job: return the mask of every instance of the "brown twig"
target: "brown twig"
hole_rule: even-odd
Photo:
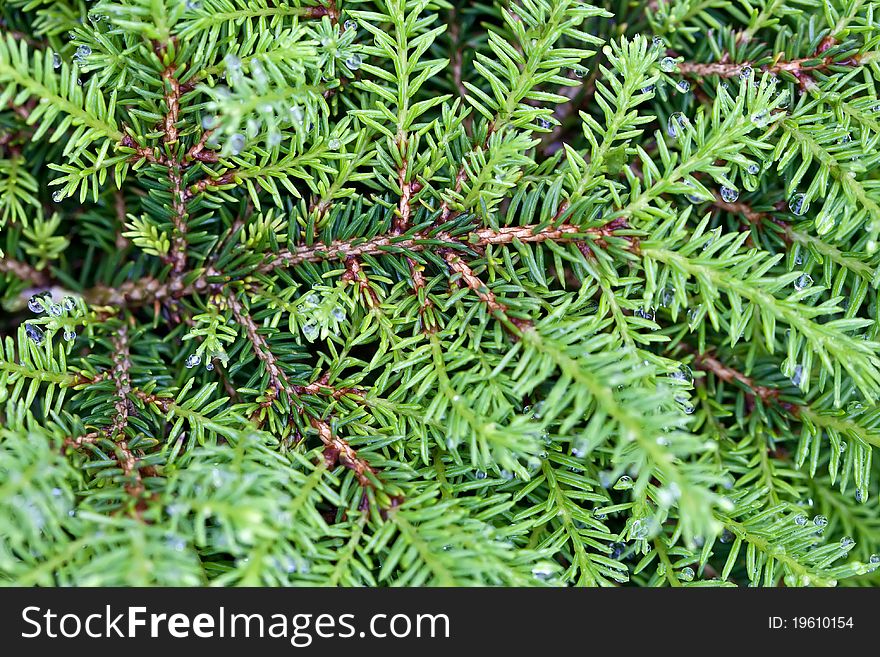
[[[389,253],[397,249],[421,251],[426,249],[467,245],[473,247],[480,247],[492,244],[508,244],[516,240],[524,242],[569,241],[591,237],[601,245],[605,243],[605,239],[621,227],[619,223],[595,228],[581,228],[568,223],[539,229],[534,226],[511,226],[498,229],[480,228],[461,238],[457,238],[442,232],[430,236],[420,235],[404,238],[394,235],[381,235],[365,240],[338,241],[330,244],[304,245],[294,249],[281,251],[276,256],[259,267],[258,272],[267,273],[279,267],[290,267],[307,262],[318,262],[328,259],[344,260],[348,257]]]
[[[226,302],[237,322],[245,330],[245,334],[253,349],[256,356],[264,365],[269,375],[270,385],[276,394],[284,391],[291,395],[292,390],[286,373],[279,367],[277,359],[271,351],[265,339],[260,333],[258,327],[239,299],[231,291],[226,294]]]
[[[203,131],[198,142],[189,149],[183,159],[184,164],[188,164],[195,160],[202,162],[206,162],[213,163],[219,161],[219,155],[214,151],[206,149],[207,143],[214,132],[212,128]]]
[[[858,54],[844,60],[835,60],[833,56],[820,57],[820,55],[834,45],[833,37],[830,41],[826,38],[819,46],[814,56],[784,61],[780,59],[783,53],[779,52],[771,63],[758,66],[758,70],[774,75],[784,72],[791,73],[797,80],[803,90],[814,84],[811,74],[816,71],[825,72],[832,66],[842,66],[855,67],[860,65],[864,59],[873,59],[874,53]],[[740,75],[744,67],[754,68],[749,62],[734,63],[729,61],[729,55],[725,54],[718,62],[708,63],[684,62],[678,63],[678,70],[684,76],[699,79],[713,75],[723,78],[734,78]]]
[[[125,225],[127,217],[127,209],[124,192],[121,190],[115,190],[114,195],[115,202],[114,206],[116,213],[118,223],[115,238],[115,243],[117,250],[122,251],[126,250],[130,246],[130,242],[122,233],[122,229]]]
[[[765,403],[778,400],[781,390],[757,384],[749,377],[735,369],[728,366],[714,356],[708,353],[694,353],[694,365],[700,369],[712,373],[718,378],[728,383],[736,382],[742,385],[751,396],[760,398]]]
[[[490,313],[499,313],[506,314],[508,307],[503,303],[499,301],[493,291],[486,286],[482,281],[462,259],[458,253],[448,249],[441,252],[444,258],[452,271],[460,275],[461,282],[475,293],[478,297],[487,307]]]
[[[115,416],[112,424],[107,430],[110,437],[116,439],[117,461],[125,476],[132,481],[125,486],[126,491],[136,500],[140,508],[145,490],[143,476],[156,476],[156,470],[151,466],[140,467],[139,463],[142,456],[130,448],[124,432],[128,425],[130,406],[129,396],[132,390],[129,372],[131,367],[129,339],[127,326],[122,324],[113,338],[114,351],[112,355],[114,363],[113,374],[116,389]]]
[[[116,410],[116,415],[110,428],[111,437],[123,433],[128,424],[129,404],[128,396],[131,392],[131,385],[129,371],[131,367],[128,328],[124,323],[118,329],[112,339],[113,347],[112,358],[114,362],[113,374],[116,390],[116,401],[114,405]]]
[[[373,483],[367,473],[376,476],[376,470],[365,460],[359,457],[354,449],[343,438],[333,435],[330,425],[322,420],[311,418],[311,425],[317,432],[319,437],[325,446],[323,454],[327,467],[332,468],[338,463],[353,471],[362,487],[372,487]]]
[[[83,445],[96,443],[104,434],[98,431],[94,431],[75,437],[68,437],[63,440],[63,448],[81,449]]]
[[[161,397],[152,393],[147,393],[140,389],[134,389],[132,392],[135,396],[146,404],[154,406],[163,413],[167,413],[174,405],[174,400],[169,397]]]
[[[456,193],[460,192],[463,185],[467,177],[467,168],[462,164],[457,174],[454,183],[453,188]],[[441,204],[439,219],[439,223],[444,223],[448,221],[451,215],[451,210],[447,200],[443,200]],[[476,148],[476,147],[470,150],[473,152]]]
[[[184,190],[184,199],[188,200],[200,193],[207,191],[209,189],[218,188],[229,185],[234,184],[239,173],[237,169],[233,169],[228,171],[216,178],[204,178],[191,185]]]
[[[168,281],[162,282],[152,277],[143,277],[135,281],[126,281],[115,287],[100,285],[85,292],[83,296],[90,305],[97,306],[120,307],[134,307],[165,302],[208,290],[209,286],[207,278],[211,271],[199,276],[189,284],[184,283],[184,276],[175,277]]]
[[[348,282],[356,283],[361,293],[367,300],[368,305],[372,308],[378,308],[380,304],[379,299],[375,291],[370,284],[365,272],[364,272],[359,260],[356,256],[348,256],[344,262],[347,271],[342,275],[342,280]]]
[[[618,230],[625,227],[625,220],[619,219],[600,227],[582,228],[566,223],[555,227],[513,226],[497,229],[481,228],[458,238],[442,232],[432,235],[399,236],[391,234],[380,235],[366,240],[360,239],[336,241],[328,245],[321,243],[301,246],[288,250],[283,250],[255,269],[257,273],[270,273],[276,269],[294,267],[302,263],[329,260],[345,260],[350,257],[389,254],[400,248],[415,252],[440,248],[466,247],[477,248],[495,244],[508,244],[516,240],[528,243],[577,241],[589,237],[600,247],[608,246],[608,239]],[[130,308],[163,302],[205,292],[215,286],[208,279],[218,275],[215,269],[176,277],[164,282],[147,276],[135,281],[127,281],[115,287],[100,285],[85,292],[83,297],[92,305]],[[629,250],[637,250],[638,242],[634,237],[622,237]]]
[[[41,287],[48,286],[51,281],[46,271],[36,269],[29,264],[6,257],[0,258],[0,274],[9,273],[17,278],[34,286]]]
[[[743,218],[750,225],[761,226],[766,220],[782,228],[783,239],[789,244],[793,241],[791,226],[785,221],[767,212],[763,212],[755,210],[747,204],[742,202],[725,202],[716,191],[715,198],[712,204],[715,207],[726,212]]]

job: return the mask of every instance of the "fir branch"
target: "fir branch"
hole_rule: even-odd
[[[414,0],[311,1],[205,0],[200,3],[104,0],[89,5],[89,20],[40,0],[0,3],[0,303],[0,572],[7,583],[25,585],[670,586],[875,585],[880,525],[870,518],[880,433],[877,303],[880,215],[877,29],[872,3],[843,2],[816,13],[808,2],[761,1],[733,13],[718,0],[599,8],[574,0],[468,4]]]

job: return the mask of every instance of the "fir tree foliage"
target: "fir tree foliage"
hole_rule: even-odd
[[[0,579],[19,585],[776,586],[877,585],[880,356],[877,297],[880,227],[878,47],[874,0],[766,1],[665,0],[596,6],[577,0],[448,1],[444,0],[1,0],[0,16]]]

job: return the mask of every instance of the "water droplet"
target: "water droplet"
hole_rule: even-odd
[[[44,338],[44,334],[42,329],[38,326],[30,323],[25,323],[25,331],[27,338],[33,342],[38,345],[42,343]]]
[[[253,75],[256,82],[260,85],[266,85],[266,69],[264,69],[259,59],[255,59],[251,64],[251,75]],[[268,104],[263,106],[263,110],[266,112],[272,112],[272,105]]]
[[[844,536],[844,537],[840,539],[840,546],[845,549],[852,547],[855,543],[855,541],[852,537],[848,536]]]
[[[800,515],[795,516],[794,521],[796,525],[800,526],[804,526],[808,523],[808,518],[804,515],[802,514],[798,514]]]
[[[734,203],[738,199],[739,195],[738,191],[730,187],[722,186],[720,189],[720,194],[723,200],[728,203]]]
[[[210,130],[216,125],[217,121],[217,117],[214,115],[207,114],[201,117],[201,125],[204,130]]]
[[[599,520],[603,520],[607,518],[607,514],[603,512],[600,508],[595,508],[592,512],[592,516],[597,519]]]
[[[758,174],[759,170],[759,166],[757,164],[753,163],[748,165],[747,170],[748,174],[754,175]]]
[[[876,554],[871,554],[869,558],[869,563],[874,564],[880,564],[880,555]]]
[[[181,537],[170,533],[166,535],[166,543],[171,549],[175,551],[180,552],[184,551],[186,547],[186,541]]]
[[[674,300],[675,296],[675,289],[670,286],[665,286],[661,291],[659,296],[659,300],[660,306],[665,308],[671,306]]]
[[[813,519],[813,523],[818,527],[824,527],[828,525],[828,520],[825,516],[821,515],[816,515]]]
[[[348,57],[345,63],[349,70],[354,71],[360,68],[362,64],[362,56],[356,53]]]
[[[552,565],[548,564],[539,564],[534,567],[531,572],[533,576],[537,579],[544,581],[549,579],[554,573],[555,569]]]
[[[48,313],[50,316],[57,317],[62,315],[63,310],[60,304],[51,303],[48,307]]]
[[[642,519],[635,519],[630,526],[630,537],[633,539],[645,539],[648,535],[648,523]]]
[[[765,109],[752,115],[751,120],[754,125],[759,128],[764,128],[768,125],[769,121],[769,114]]]
[[[667,487],[659,488],[657,491],[657,500],[660,505],[666,508],[671,507],[681,496],[681,491],[678,485],[673,482]]]
[[[543,401],[539,401],[534,405],[533,412],[533,417],[536,419],[540,419],[542,410],[544,403]]]
[[[202,358],[197,354],[192,354],[186,359],[185,363],[185,367],[190,369],[200,364]]]
[[[795,193],[789,201],[789,208],[792,213],[797,216],[802,216],[809,210],[809,203],[804,193]]]
[[[340,140],[335,138],[328,140],[328,148],[333,151],[338,150],[340,147]]]
[[[652,46],[653,48],[658,49],[663,48],[665,44],[662,38],[658,36],[654,36],[652,40]]]
[[[28,308],[34,313],[38,314],[42,314],[45,309],[40,301],[40,297],[36,295],[31,296],[28,302]]]
[[[92,54],[92,50],[89,46],[85,45],[80,45],[77,49],[74,56],[80,63],[88,57],[88,56]]]
[[[812,277],[808,274],[805,273],[800,276],[794,281],[794,286],[797,291],[801,291],[811,286],[813,282]]]
[[[686,364],[682,364],[678,370],[669,374],[670,377],[676,380],[682,381],[688,384],[692,383],[694,379],[693,373],[690,367]]]
[[[346,20],[344,24],[344,28],[346,31],[355,30],[357,29],[357,24],[354,20],[348,19],[350,20]]]
[[[70,296],[65,296],[62,300],[61,304],[64,309],[68,311],[74,310],[76,303],[74,298]]]
[[[748,65],[744,65],[740,70],[739,75],[740,79],[747,80],[752,74],[752,68]]]
[[[578,438],[571,447],[571,455],[577,458],[582,458],[587,455],[590,450],[590,445],[587,441],[582,438]]]
[[[282,140],[282,134],[278,130],[274,128],[270,128],[267,137],[267,143],[269,147],[275,147],[281,144]]]
[[[544,117],[541,117],[538,121],[538,123],[541,128],[545,130],[550,130],[552,126],[550,120]]]
[[[302,330],[304,335],[309,341],[313,341],[318,335],[319,331],[319,327],[317,323],[313,322],[308,322],[302,326]]]
[[[61,67],[62,63],[62,59],[60,54],[58,53],[54,53],[53,56],[53,67],[54,69],[58,69]]]
[[[686,80],[680,80],[676,86],[679,92],[683,93],[687,93],[690,88],[690,83]]]
[[[630,490],[633,486],[633,481],[631,477],[627,475],[622,475],[612,487],[616,490]]]
[[[588,69],[582,66],[576,66],[573,70],[574,76],[580,79],[585,77],[588,73]]]
[[[641,89],[641,93],[646,94],[653,92],[655,90],[655,86],[653,85],[649,85]]]
[[[678,578],[682,581],[689,582],[693,580],[695,576],[695,573],[692,567],[685,567],[679,572]]]
[[[292,122],[296,124],[300,124],[303,120],[303,113],[301,109],[298,105],[295,105],[290,108],[290,117]]]
[[[793,369],[790,378],[791,383],[796,387],[800,387],[804,380],[803,375],[803,368],[801,364],[796,364]]]
[[[681,112],[676,112],[669,116],[667,123],[667,134],[673,138],[677,138],[682,134],[683,134],[690,123],[688,118]]]
[[[213,371],[215,367],[213,363],[209,361],[207,361],[205,367],[207,371]]]
[[[224,58],[225,66],[231,71],[236,71],[240,70],[241,66],[241,60],[236,56],[232,54],[227,54]]]
[[[667,56],[668,57],[663,57],[660,61],[660,67],[662,71],[668,73],[673,72],[677,68],[677,64],[675,59]]]
[[[864,495],[862,491],[858,488],[855,492],[855,498],[858,504],[859,503],[863,503],[864,499]]]
[[[52,195],[52,200],[57,203],[58,202],[62,201],[64,197],[64,195],[63,191],[59,189],[60,190],[55,190]]]
[[[244,148],[246,144],[246,140],[245,136],[239,133],[237,133],[232,135],[229,139],[229,149],[232,155],[237,155],[241,153]]]
[[[340,307],[335,307],[331,312],[332,317],[337,321],[341,322],[345,320],[346,316],[345,310]]]
[[[76,337],[76,332],[72,330],[66,330],[63,332],[63,336],[64,340],[69,342],[73,341]]]
[[[634,311],[634,316],[642,318],[651,321],[655,320],[655,312],[651,309],[646,310],[642,308],[639,308]]]
[[[719,540],[722,543],[729,543],[734,540],[735,536],[731,531],[725,528],[720,535]]]

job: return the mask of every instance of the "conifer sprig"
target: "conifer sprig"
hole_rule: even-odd
[[[699,0],[630,7],[544,0],[481,4],[442,0],[100,0],[8,0],[0,4],[0,502],[0,578],[24,585],[345,585],[810,586],[878,584],[877,449],[880,444],[880,333],[876,324],[879,220],[876,1],[834,0],[813,16],[813,3],[749,2],[743,8]]]

